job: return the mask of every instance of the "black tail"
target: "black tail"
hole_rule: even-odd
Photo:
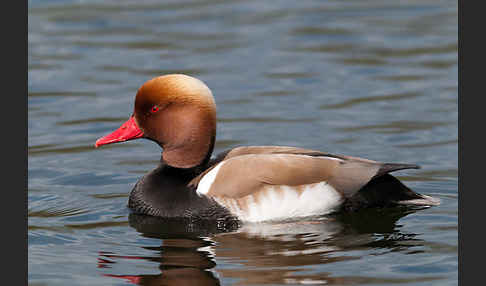
[[[418,165],[412,164],[389,163],[384,163],[373,178],[377,178],[383,175],[394,171],[406,169],[419,169],[422,168]]]
[[[389,174],[385,174],[374,178],[354,195],[345,202],[343,206],[346,211],[354,211],[358,209],[369,207],[384,207],[398,205],[423,206],[431,206],[440,204],[440,200],[429,196],[419,194],[413,191],[402,183],[396,178]],[[413,165],[395,164],[398,169],[391,169],[394,170],[412,168],[416,168],[419,166]]]

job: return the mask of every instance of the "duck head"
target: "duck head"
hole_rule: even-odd
[[[136,95],[133,115],[120,128],[96,141],[95,147],[108,144],[143,138],[149,139],[159,144],[163,149],[162,158],[168,165],[179,168],[190,168],[206,163],[212,153],[216,134],[216,105],[211,90],[200,80],[186,75],[178,74],[172,74],[154,78],[144,83],[139,89]]]

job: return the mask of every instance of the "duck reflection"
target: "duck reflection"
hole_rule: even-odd
[[[129,214],[129,224],[145,237],[159,239],[163,242],[161,246],[141,246],[141,248],[151,251],[157,255],[151,256],[125,256],[101,251],[97,261],[99,268],[108,268],[115,263],[121,263],[127,260],[143,260],[158,263],[161,273],[153,275],[147,274],[136,275],[118,274],[102,274],[108,277],[119,278],[137,285],[220,285],[219,280],[211,270],[216,266],[213,248],[214,242],[207,237],[218,233],[236,230],[240,225],[235,221],[199,221],[195,222],[181,219],[167,219],[143,215]]]
[[[409,248],[416,246],[423,246],[423,242],[414,234],[401,232],[397,220],[416,211],[408,208],[366,209],[355,213],[340,214],[292,222],[245,224],[220,224],[216,222],[191,222],[179,220],[170,220],[133,214],[129,216],[130,225],[146,237],[161,239],[163,245],[155,247],[142,246],[142,248],[153,251],[157,255],[148,257],[138,256],[123,256],[101,251],[98,266],[102,268],[114,263],[120,263],[125,259],[139,259],[159,263],[160,274],[150,275],[103,274],[108,277],[119,278],[138,285],[220,285],[220,278],[231,279],[238,285],[261,284],[285,284],[308,283],[351,284],[366,281],[371,283],[384,281],[370,281],[368,277],[331,277],[331,273],[307,274],[303,275],[301,271],[311,271],[313,266],[362,258],[358,255],[350,255],[349,251],[376,249],[381,253],[389,251],[404,251],[417,252]],[[215,269],[217,260],[220,265]]]

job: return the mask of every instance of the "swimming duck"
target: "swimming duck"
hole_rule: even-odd
[[[168,218],[220,219],[230,217],[249,222],[294,219],[301,217],[322,215],[340,211],[353,211],[363,207],[380,207],[394,205],[430,206],[440,204],[438,199],[414,192],[388,173],[405,169],[419,169],[418,165],[410,164],[384,163],[356,157],[331,154],[319,151],[287,146],[242,146],[227,150],[211,159],[216,135],[216,104],[211,91],[205,83],[196,78],[181,74],[171,74],[157,77],[145,82],[136,94],[133,114],[120,128],[96,141],[95,147],[142,138],[154,141],[163,149],[160,164],[136,183],[130,194],[128,206],[135,213]]]

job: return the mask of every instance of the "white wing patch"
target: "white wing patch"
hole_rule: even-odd
[[[328,156],[323,156],[321,157],[314,157],[316,158],[320,158],[324,159],[333,160],[341,162],[345,161],[343,160],[342,159]]]
[[[283,220],[293,218],[320,215],[331,213],[337,209],[343,201],[343,197],[331,186],[324,181],[319,183],[305,185],[303,191],[299,192],[292,186],[268,186],[259,193],[240,198],[246,207],[240,207],[236,200],[227,198],[224,199],[215,197],[214,199],[227,208],[241,220],[251,222],[257,222],[273,220]]]
[[[208,193],[216,177],[218,172],[221,167],[225,162],[223,161],[218,164],[210,171],[205,175],[203,177],[200,181],[196,190],[196,191],[200,196],[201,194],[205,195]]]

